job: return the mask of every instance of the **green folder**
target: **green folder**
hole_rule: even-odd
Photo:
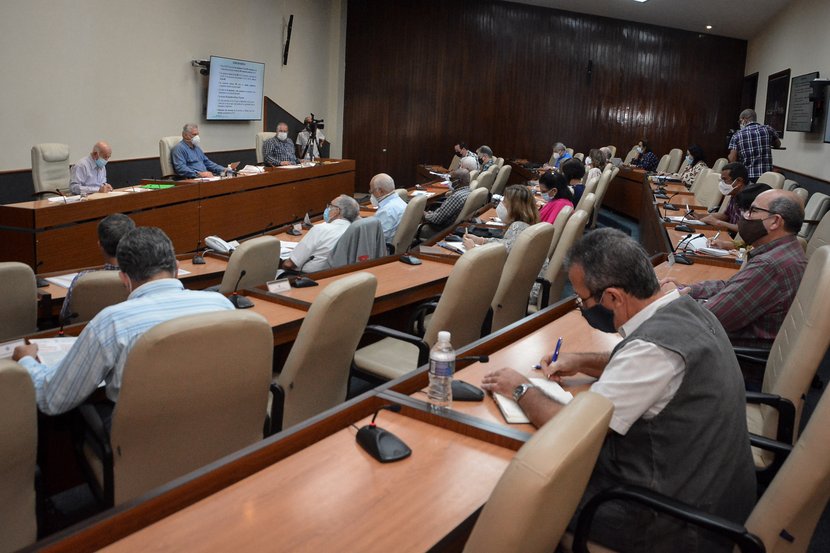
[[[175,184],[157,183],[150,183],[141,186],[142,188],[155,190],[166,189],[175,187]]]

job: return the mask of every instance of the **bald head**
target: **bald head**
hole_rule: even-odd
[[[383,173],[381,173],[374,176],[370,181],[369,188],[370,186],[370,192],[379,198],[388,194],[395,189],[394,181],[390,175]]]
[[[759,194],[752,203],[750,209],[743,213],[738,225],[741,236],[748,242],[757,247],[796,233],[800,230],[804,217],[804,207],[802,201],[794,192],[774,189]],[[760,229],[761,224],[764,228]]]
[[[772,189],[759,194],[753,205],[759,205],[759,199],[761,204],[765,204],[769,211],[780,216],[784,224],[784,231],[789,234],[795,234],[800,230],[804,219],[804,205],[802,199],[795,192],[776,189]]]
[[[108,161],[112,154],[111,147],[105,141],[100,141],[95,144],[93,148],[92,153],[93,158],[101,158]]]
[[[460,162],[460,166],[468,171],[472,171],[477,169],[477,164],[476,160],[471,157],[465,155]]]

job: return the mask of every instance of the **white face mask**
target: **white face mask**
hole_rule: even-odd
[[[502,201],[496,208],[496,213],[498,218],[503,222],[507,220],[508,216],[508,211],[504,202]]]
[[[591,158],[589,157],[585,159],[585,165],[587,166],[591,166],[592,164],[593,163]]]
[[[379,203],[378,199],[376,198],[374,194],[370,194],[370,202],[372,206],[377,207]]]
[[[287,132],[278,132],[277,134],[277,138],[282,141],[284,141],[286,140],[288,135]]]
[[[191,137],[191,143],[195,146],[199,146],[200,142],[200,136],[198,135],[194,135],[196,136]]]
[[[638,145],[636,149],[637,153],[642,154],[643,152],[643,147],[639,146]]]
[[[553,154],[553,158],[556,160],[560,159],[561,156],[560,155],[558,152],[556,152]]]
[[[734,186],[726,183],[721,179],[718,184],[719,190],[724,196],[731,194],[734,189]]]

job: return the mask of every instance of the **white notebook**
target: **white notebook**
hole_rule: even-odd
[[[518,403],[511,398],[495,393],[494,392],[493,397],[507,423],[514,424],[531,423]],[[573,399],[573,395],[565,390],[556,382],[541,378],[530,378],[530,382],[544,393],[561,404],[566,405]]]

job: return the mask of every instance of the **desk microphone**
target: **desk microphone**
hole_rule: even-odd
[[[311,221],[309,216],[309,212],[307,211],[304,217],[303,222],[303,228],[308,229],[314,228],[313,227],[313,225]]]
[[[408,446],[394,434],[386,430],[375,425],[375,421],[378,415],[381,410],[389,410],[395,412],[400,412],[400,405],[388,405],[382,407],[375,412],[370,424],[364,426],[358,430],[356,437],[356,441],[364,450],[381,463],[387,463],[397,461],[410,456],[412,452]]]
[[[677,207],[670,203],[671,199],[678,194],[680,192],[676,192],[670,196],[666,202],[664,202],[663,207],[664,207],[664,211],[677,211],[678,209]]]
[[[690,231],[685,237],[681,239],[671,252],[671,254],[674,258],[675,262],[686,265],[691,265],[695,263],[686,257],[683,253],[678,253],[678,249],[681,245],[692,237],[692,233]]]
[[[691,233],[695,231],[688,225],[684,224],[684,222],[694,211],[693,209],[689,209],[687,205],[687,210],[685,214],[678,225],[674,227],[677,231]]]
[[[64,331],[64,327],[67,323],[73,319],[79,317],[78,313],[70,313],[65,317],[61,318],[59,330],[57,336],[60,337],[64,337],[65,333]]]
[[[43,278],[36,275],[36,287],[40,288],[49,286],[49,282]],[[36,263],[35,272],[37,274],[39,267],[43,264],[43,260],[41,260]]]
[[[197,246],[194,255],[192,259],[192,264],[196,265],[201,264],[205,264],[206,262],[202,254],[199,253],[199,247],[201,243],[200,238],[197,242]]]
[[[302,216],[297,218],[293,220],[290,224],[290,229],[286,233],[293,236],[301,236],[302,232],[294,227],[303,220]]]
[[[243,269],[240,274],[233,291],[229,299],[236,309],[243,309],[250,308],[254,305],[252,301],[246,297],[242,296],[238,294],[238,288],[240,283],[242,279],[246,274],[246,270]]]

